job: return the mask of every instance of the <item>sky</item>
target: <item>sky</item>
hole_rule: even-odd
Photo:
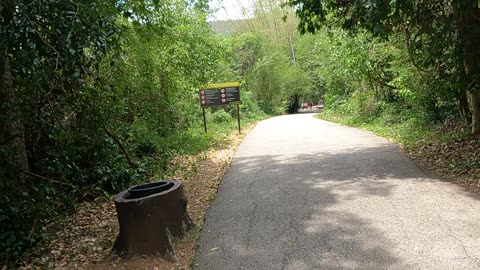
[[[242,8],[249,10],[252,5],[253,0],[210,0],[209,2],[211,7],[214,9],[217,9],[212,19],[213,20],[229,20],[244,19],[245,17],[242,12]]]

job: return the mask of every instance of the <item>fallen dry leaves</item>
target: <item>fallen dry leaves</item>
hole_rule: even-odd
[[[435,132],[430,136],[423,139],[406,148],[412,158],[414,159],[429,171],[433,173],[453,180],[462,185],[468,190],[474,192],[480,190],[480,135],[471,135],[466,127],[454,121],[447,121]]]
[[[41,251],[39,256],[24,263],[19,269],[23,270],[34,269],[144,269],[155,270],[178,269],[189,269],[194,256],[196,243],[205,213],[217,190],[219,184],[237,148],[245,135],[255,126],[251,124],[241,135],[233,134],[227,137],[213,149],[191,157],[178,156],[173,159],[171,165],[175,169],[174,178],[183,180],[184,190],[188,199],[188,213],[196,225],[184,238],[175,240],[175,247],[179,262],[171,263],[156,257],[139,257],[123,260],[110,252],[119,230],[113,198],[100,197],[92,202],[85,202],[79,205],[76,212],[65,220],[62,226],[52,233],[53,237]],[[49,230],[48,226],[43,230]]]

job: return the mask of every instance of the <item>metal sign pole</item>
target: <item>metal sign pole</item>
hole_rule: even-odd
[[[203,113],[203,117],[204,127],[205,133],[207,133],[207,129],[206,118],[205,109],[206,108],[202,107]]]
[[[237,104],[237,112],[238,128],[240,134],[241,132],[240,117],[240,113],[239,104]]]

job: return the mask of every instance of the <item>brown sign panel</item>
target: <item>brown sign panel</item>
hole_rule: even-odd
[[[200,96],[200,101],[201,107],[206,107],[226,105],[233,104],[240,104],[240,100],[239,83],[221,83],[219,84],[212,84],[207,86],[205,90],[200,90],[199,94]]]

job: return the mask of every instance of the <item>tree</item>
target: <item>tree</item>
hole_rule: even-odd
[[[115,193],[156,173],[160,179],[168,166],[172,151],[184,147],[175,136],[191,126],[199,113],[198,107],[191,105],[198,103],[197,86],[207,83],[217,69],[218,42],[205,19],[206,1],[155,0],[151,1],[135,0],[120,1],[88,0],[69,1],[59,0],[0,0],[0,206],[0,261],[10,262],[43,239],[41,228],[50,223],[80,200],[97,196],[106,192]]]
[[[39,240],[35,226],[41,226],[51,214],[67,205],[65,201],[59,204],[59,198],[64,198],[69,195],[65,191],[70,185],[62,180],[71,178],[75,165],[70,162],[61,163],[62,152],[79,143],[86,134],[85,130],[98,130],[99,125],[92,125],[95,119],[95,110],[91,109],[95,95],[90,81],[95,81],[100,61],[111,46],[115,44],[114,9],[114,1],[76,1],[44,0],[33,1],[25,0],[0,1],[0,182],[1,197],[0,222],[2,234],[0,238],[0,257],[18,255]],[[74,141],[67,134],[77,134]]]
[[[313,84],[311,78],[315,74],[306,72],[301,63],[297,63],[297,50],[296,45],[298,34],[295,28],[298,22],[296,18],[286,16],[292,9],[281,6],[281,1],[275,0],[256,1],[252,6],[253,18],[237,23],[240,34],[232,40],[239,68],[239,75],[244,77],[246,88],[252,91],[260,106],[266,113],[282,113],[286,110],[291,113],[297,112],[300,98],[311,100],[319,99],[318,93],[314,93],[316,89]],[[281,17],[285,17],[282,22]]]
[[[16,155],[14,159],[15,167],[23,173],[28,172],[29,168],[25,152],[25,139],[33,139],[24,134],[24,121],[30,118],[24,106],[33,106],[40,110],[58,102],[64,102],[70,99],[70,105],[81,98],[86,76],[94,71],[95,67],[93,63],[105,52],[113,33],[113,17],[106,10],[102,4],[89,1],[81,2],[49,1],[45,0],[36,2],[16,0],[3,2],[0,6],[1,39],[0,37],[0,61],[2,100],[5,107],[7,134],[3,136],[2,142],[9,143],[7,136]],[[69,111],[63,111],[62,118],[69,114]],[[25,93],[28,93],[29,100],[24,100]]]
[[[474,46],[480,38],[480,8],[477,0],[432,1],[424,0],[400,1],[368,0],[291,0],[287,3],[296,9],[296,13],[300,20],[298,27],[302,33],[311,32],[313,33],[325,24],[338,24],[353,33],[359,28],[363,28],[378,36],[387,39],[393,35],[403,36],[409,50],[412,62],[420,70],[435,69],[439,74],[448,75],[444,70],[450,70],[456,75],[451,77],[457,81],[458,98],[461,110],[465,113],[465,92],[470,93],[472,114],[471,124],[473,133],[480,133],[480,51]]]

